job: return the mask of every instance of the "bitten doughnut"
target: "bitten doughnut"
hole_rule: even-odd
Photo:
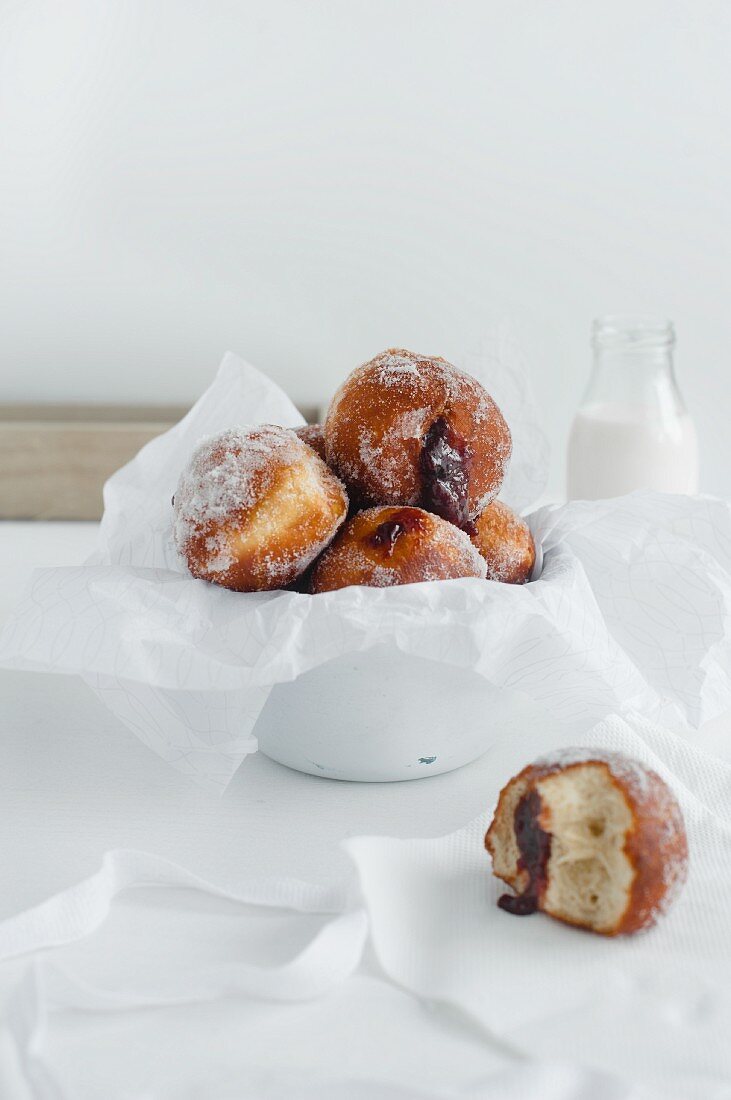
[[[425,357],[403,349],[389,349],[354,370],[335,394],[325,421],[325,441],[328,464],[340,475],[356,504],[415,504],[471,531],[471,522],[499,492],[511,453],[511,435],[499,408],[478,381],[441,358]]]
[[[437,516],[415,507],[374,507],[359,513],[349,520],[335,540],[315,564],[310,588],[314,594],[354,585],[381,587],[462,577],[485,577],[485,563],[464,532]]]
[[[529,526],[502,501],[495,500],[488,505],[474,521],[475,531],[471,537],[473,542],[487,563],[487,579],[513,584],[523,584],[529,580],[536,558],[535,545]]]
[[[309,424],[294,429],[296,435],[302,440],[315,450],[319,457],[326,462],[324,431],[322,424]]]
[[[660,777],[642,764],[619,754],[587,749],[569,749],[531,764],[511,780],[500,794],[496,812],[484,842],[493,859],[493,873],[511,886],[516,893],[503,895],[497,904],[510,913],[524,916],[539,909],[556,919],[609,936],[636,932],[652,925],[671,903],[685,880],[687,865],[687,842],[682,814],[675,797]]]
[[[343,485],[311,448],[291,430],[273,425],[230,429],[199,443],[181,476],[174,497],[174,540],[192,575],[238,591],[260,591],[284,587],[298,578],[330,541],[347,515],[348,499]]]

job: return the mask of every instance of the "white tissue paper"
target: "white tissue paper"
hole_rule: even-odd
[[[296,427],[302,419],[282,391],[255,369],[229,353],[210,388],[178,425],[153,441],[107,482],[98,551],[82,567],[38,570],[25,597],[0,636],[0,665],[82,675],[141,740],[180,770],[222,788],[256,743],[252,730],[272,688],[330,660],[390,641],[403,653],[470,670],[492,684],[525,694],[572,728],[586,727],[609,713],[637,710],[679,728],[693,728],[731,706],[729,663],[731,608],[731,515],[727,504],[710,498],[693,499],[644,493],[611,501],[542,508],[528,517],[543,558],[541,574],[522,588],[472,578],[383,589],[355,587],[314,596],[289,592],[237,594],[191,578],[171,541],[171,499],[181,470],[200,438],[236,424],[270,422]],[[544,447],[519,382],[492,356],[482,353],[466,362],[500,398],[517,442],[503,499],[519,507],[541,489],[534,467]]]

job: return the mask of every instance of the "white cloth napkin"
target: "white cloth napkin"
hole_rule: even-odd
[[[59,893],[38,906],[0,923],[0,961],[26,953],[35,957],[10,1002],[7,1017],[25,1079],[36,1100],[74,1100],[43,1056],[50,1015],[68,1009],[94,1014],[182,1006],[237,996],[284,1002],[304,1001],[320,997],[341,984],[359,965],[367,934],[367,918],[361,906],[348,907],[343,891],[288,879],[253,882],[236,887],[214,884],[162,857],[141,851],[117,850],[107,853],[99,870],[87,879]],[[200,915],[174,966],[162,956],[175,909],[185,912],[191,903],[176,896],[159,930],[158,949],[142,965],[132,966],[123,987],[107,988],[77,975],[46,951],[89,938],[106,920],[116,896],[127,889],[149,886],[182,889],[240,905],[291,910],[300,914],[338,914],[319,925],[302,947],[301,941],[312,929],[312,920],[302,932],[290,924],[277,925],[276,956],[295,951],[285,962],[267,966],[233,957],[205,960],[197,941],[221,934],[218,921]],[[241,931],[248,930],[257,954],[262,952],[259,927],[238,917]],[[121,928],[113,945],[122,954],[138,938]],[[104,1095],[115,1096],[111,1082]]]
[[[8,1017],[26,1084],[35,1100],[77,1100],[53,1064],[63,1057],[53,1034],[64,1014],[84,1012],[91,1045],[97,1043],[95,1019],[118,1020],[117,1028],[142,1027],[146,1057],[161,1069],[167,1047],[186,1025],[202,1048],[190,1064],[206,1064],[216,1081],[217,1062],[205,1044],[206,1029],[226,1027],[242,1006],[253,1005],[246,1027],[312,1027],[323,1047],[303,1071],[303,1051],[294,1044],[266,1074],[254,1053],[241,1048],[235,1097],[372,1097],[376,1100],[446,1100],[540,1096],[542,1100],[720,1100],[728,1097],[731,1078],[731,768],[670,732],[636,717],[630,723],[614,716],[587,733],[584,744],[623,751],[653,766],[672,786],[681,801],[690,840],[690,874],[683,894],[658,927],[633,937],[609,940],[560,925],[539,914],[517,919],[495,906],[502,887],[492,876],[482,840],[499,788],[527,761],[567,742],[538,728],[524,730],[523,738],[504,740],[490,751],[493,781],[485,793],[486,814],[450,836],[434,839],[355,838],[346,842],[361,882],[348,893],[289,880],[217,885],[147,852],[110,852],[96,874],[27,912],[0,923],[0,960],[24,953],[34,958],[9,1006]],[[353,1016],[367,1029],[390,1017],[401,988],[451,1016],[463,1047],[422,1021],[435,1064],[409,1076],[405,1069],[415,1052],[368,1076],[346,1058]],[[161,1084],[139,1093],[108,1083],[108,1100],[168,1100],[172,1068]],[[322,1001],[321,1016],[268,1015],[263,1004]],[[168,904],[138,911],[116,897],[130,886],[137,896],[152,885]],[[363,954],[369,929],[381,976]],[[221,1017],[191,1016],[204,1004],[221,1005]],[[118,1056],[106,1035],[107,1053],[96,1056],[107,1069]],[[76,1037],[72,1063],[84,1058],[84,1040]],[[276,917],[274,906],[300,915]],[[198,909],[185,889],[203,897]],[[219,1080],[226,1081],[226,1051]]]

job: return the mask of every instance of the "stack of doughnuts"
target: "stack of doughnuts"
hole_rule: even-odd
[[[236,591],[262,591],[295,586],[317,593],[354,585],[381,587],[470,576],[508,583],[526,583],[535,563],[535,549],[528,525],[497,499],[513,447],[509,428],[497,405],[477,380],[442,359],[393,348],[355,369],[335,394],[324,423],[291,430],[273,425],[230,429],[199,444],[181,476],[174,497],[174,540],[192,575]]]

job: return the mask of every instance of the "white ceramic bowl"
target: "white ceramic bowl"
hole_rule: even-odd
[[[275,685],[254,729],[261,751],[276,761],[297,770],[331,778],[356,781],[394,781],[414,779],[459,768],[484,754],[499,734],[515,721],[516,710],[522,709],[522,696],[492,685],[473,672],[444,664],[405,655],[389,642],[365,652],[337,658],[299,677],[293,682]]]

